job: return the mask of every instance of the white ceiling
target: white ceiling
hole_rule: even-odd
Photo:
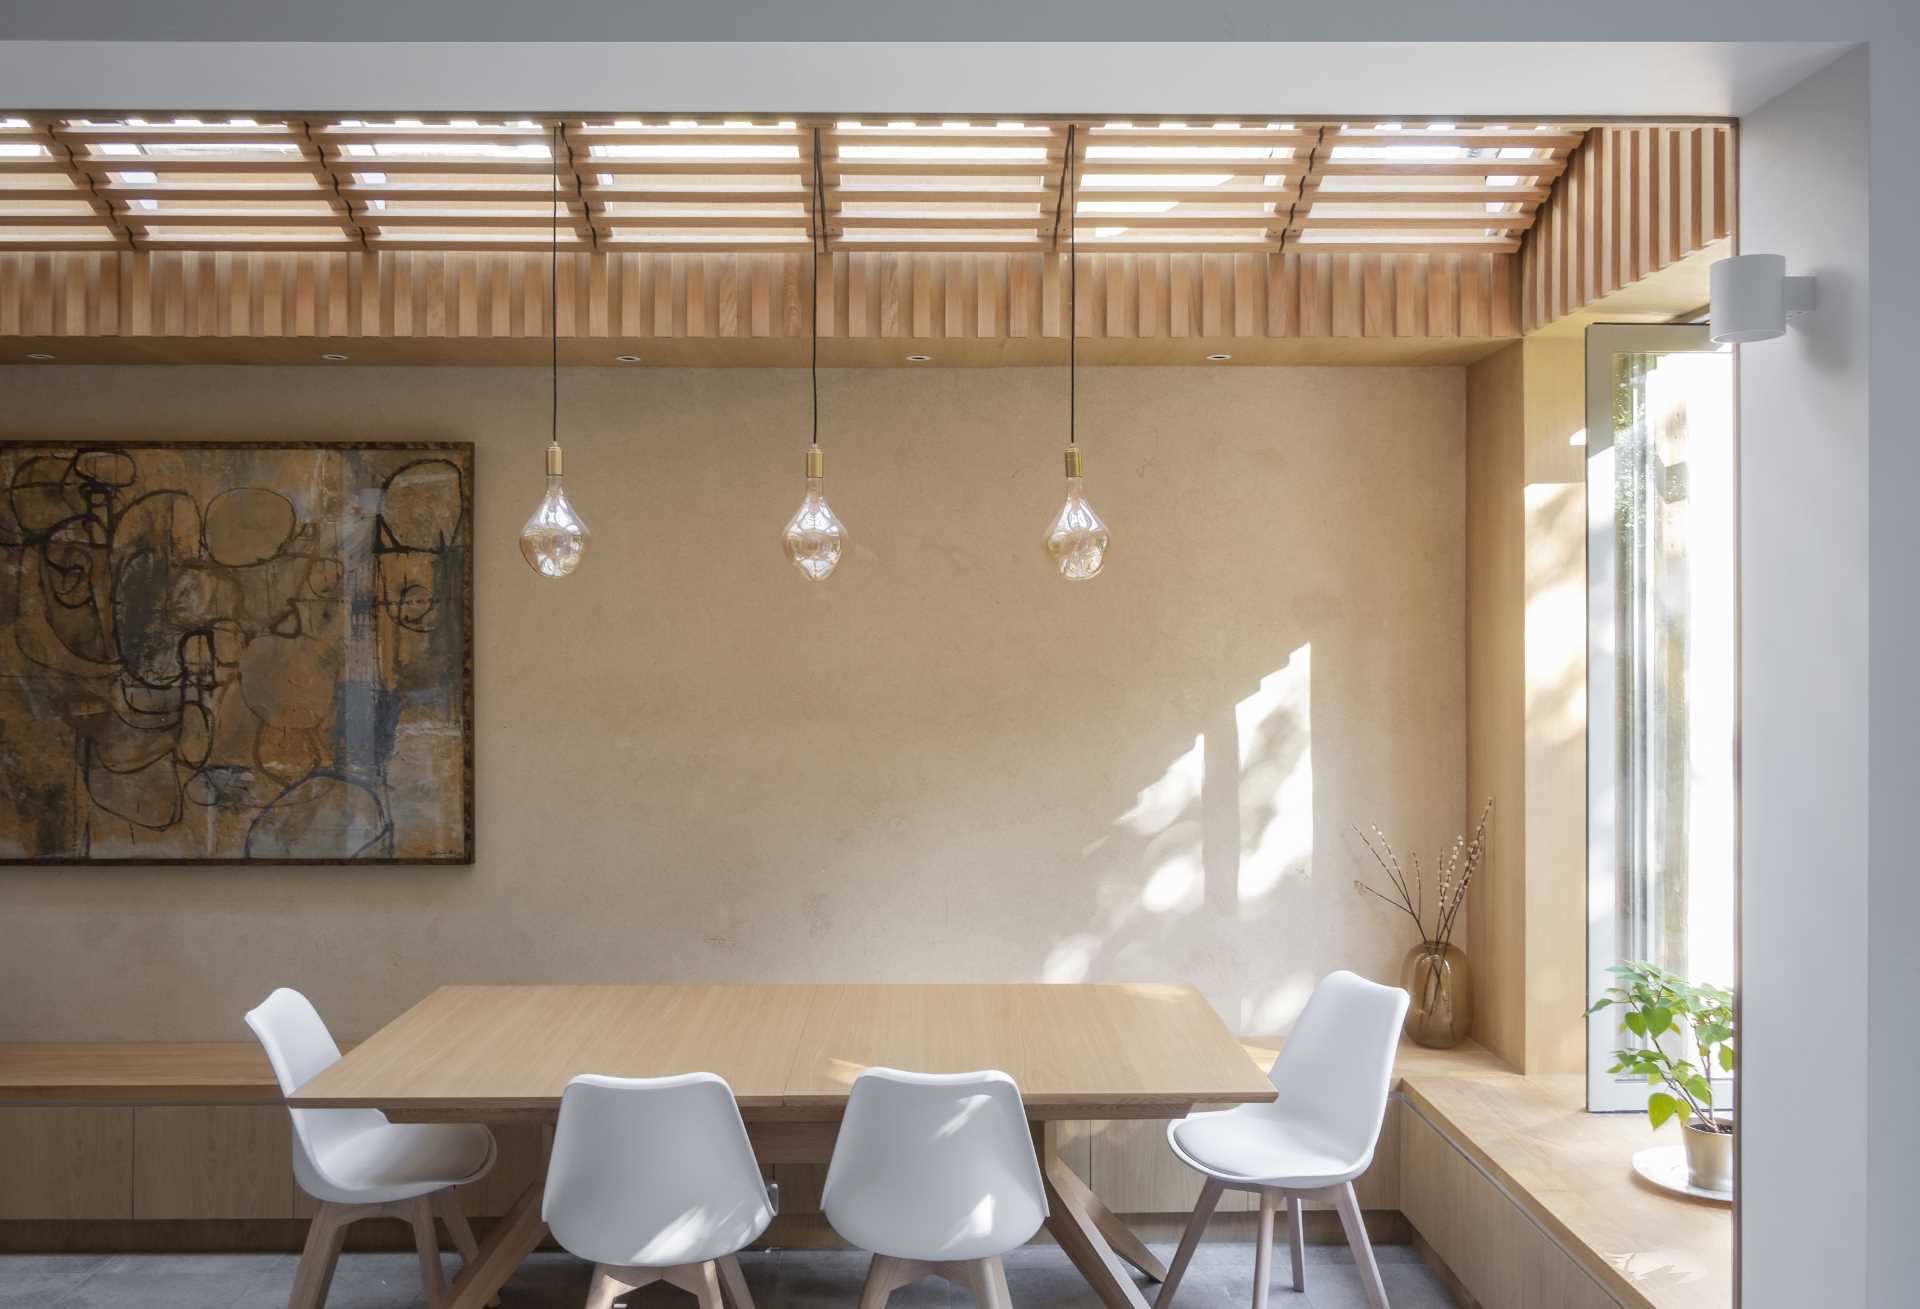
[[[1003,42],[999,43],[715,42],[677,44],[601,42],[188,42],[96,41],[0,41],[0,85],[11,110],[175,110],[601,112],[1130,114],[1502,116],[1719,116],[1744,113],[1807,76],[1848,48],[1845,42],[1326,42]]]

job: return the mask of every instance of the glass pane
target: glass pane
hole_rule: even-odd
[[[1731,984],[1733,964],[1735,598],[1731,360],[1725,352],[1617,353],[1612,361],[1615,527],[1616,934],[1619,956],[1650,961],[1697,981]]]

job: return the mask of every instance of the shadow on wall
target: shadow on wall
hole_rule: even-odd
[[[1311,644],[1302,644],[1250,694],[1229,708],[1112,822],[1110,832],[1085,848],[1083,858],[1100,869],[1091,929],[1056,941],[1039,970],[1045,982],[1076,982],[1126,974],[1129,957],[1158,958],[1181,920],[1203,915],[1212,929],[1229,937],[1211,946],[1235,954],[1259,950],[1284,908],[1284,884],[1313,878],[1315,847]],[[1291,1026],[1314,983],[1312,970],[1283,970],[1280,978],[1259,991],[1242,993],[1222,1013],[1241,1032],[1267,1032]]]

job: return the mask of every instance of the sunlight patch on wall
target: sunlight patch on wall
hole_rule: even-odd
[[[1283,667],[1263,678],[1257,691],[1240,702],[1234,711],[1240,744],[1239,803],[1242,838],[1237,885],[1237,897],[1242,908],[1271,894],[1287,875],[1310,876],[1313,847],[1313,777],[1311,739],[1311,646],[1305,643],[1293,651]]]

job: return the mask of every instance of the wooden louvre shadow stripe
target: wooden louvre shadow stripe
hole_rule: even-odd
[[[1736,126],[1723,123],[1668,125],[1623,123],[1594,126],[1572,155],[1521,246],[1521,330],[1530,333],[1732,235],[1735,226],[1738,182]]]
[[[543,340],[549,332],[547,255],[503,252],[416,252],[0,252],[0,337],[303,338],[419,340]],[[817,289],[803,254],[618,252],[559,256],[558,331],[567,339],[803,340],[809,332],[809,293],[818,295],[823,339],[1064,340],[1069,301],[1066,257],[1041,253],[841,252],[819,258]],[[1083,339],[1512,338],[1521,331],[1518,257],[1491,253],[1256,253],[1134,252],[1079,255],[1077,333]]]

